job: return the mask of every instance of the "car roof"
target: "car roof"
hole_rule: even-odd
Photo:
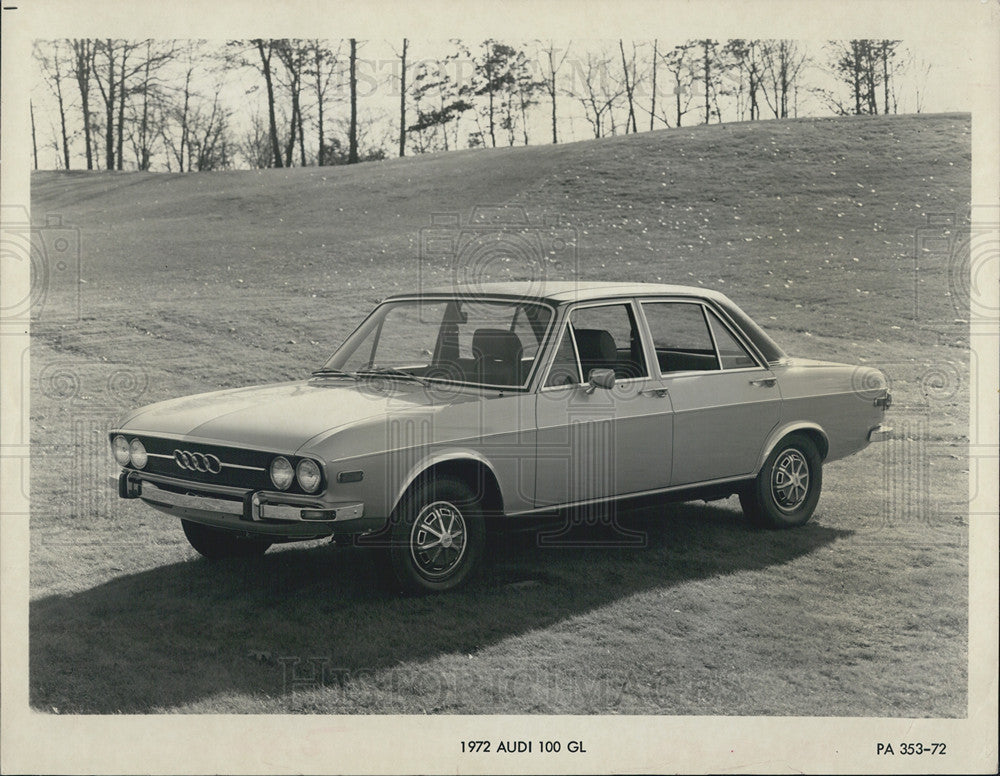
[[[537,299],[559,304],[608,298],[653,295],[678,295],[714,298],[725,298],[721,293],[703,287],[650,283],[632,283],[597,281],[545,281],[494,282],[431,287],[408,293],[400,293],[389,296],[388,299],[403,297],[453,295],[465,297],[515,297],[521,299]]]

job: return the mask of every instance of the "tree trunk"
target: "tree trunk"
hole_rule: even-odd
[[[150,157],[148,137],[149,132],[148,113],[150,66],[150,44],[147,42],[147,54],[142,94],[142,111],[139,130],[139,152],[137,160],[137,165],[140,170],[147,171],[150,166]]]
[[[300,162],[304,168],[307,164],[306,152],[304,140],[304,125],[303,114],[300,107],[298,118],[299,145],[300,147]]]
[[[400,117],[399,140],[399,157],[405,157],[406,133],[406,69],[407,63],[406,58],[408,41],[405,37],[402,44],[400,84]]]
[[[493,73],[492,52],[487,44],[487,56],[486,60],[487,66],[488,108],[489,114],[489,129],[492,147],[496,148],[494,108],[494,88]]]
[[[59,52],[57,49],[53,54],[56,91],[60,121],[62,146],[65,169],[70,170],[70,158],[64,101],[61,87],[62,77],[59,61]],[[33,112],[33,106],[30,106],[32,111],[31,115],[32,129],[32,138],[35,155],[35,169],[37,169],[37,148],[35,145],[35,128]]]
[[[620,48],[627,101],[628,105],[628,115],[625,127],[625,132],[627,135],[631,124],[633,134],[637,132],[636,122],[634,110],[633,91],[624,50],[623,40],[619,38],[619,48]]]
[[[883,39],[881,48],[882,60],[883,81],[884,93],[884,114],[889,114],[890,110],[890,90],[888,64],[888,49],[889,41]]]
[[[179,151],[177,155],[179,168],[180,173],[185,171],[185,158],[189,144],[189,124],[188,119],[190,95],[190,81],[193,68],[189,68],[186,75],[184,91],[184,99],[181,120],[181,134]],[[187,166],[190,171],[190,160]]]
[[[126,89],[126,64],[128,49],[128,44],[123,43],[122,57],[120,78],[117,126],[116,167],[120,172],[123,168],[123,138],[124,116]]]
[[[551,107],[552,144],[558,144],[557,119],[557,99],[556,74],[552,71],[550,85]],[[550,57],[550,65],[553,63]]]
[[[318,41],[314,48],[317,105],[318,117],[318,146],[317,165],[323,167],[325,159],[324,142],[324,90],[322,82],[322,53]]]
[[[276,125],[274,94],[270,64],[271,53],[270,44],[267,55],[265,56],[263,40],[257,39],[257,46],[262,65],[262,69],[266,84],[269,120],[269,129],[272,157],[272,165],[278,168],[282,167],[281,154]]]
[[[680,127],[683,114],[681,104],[681,91],[682,85],[680,79],[680,73],[678,72],[675,76],[676,85],[675,86],[676,110],[676,127]]]
[[[350,38],[350,45],[349,76],[350,82],[350,114],[349,137],[349,150],[348,163],[353,164],[358,162],[357,112],[357,83],[356,64],[357,54],[356,39]]]
[[[861,103],[861,54],[860,43],[857,41],[852,41],[852,46],[853,62],[852,60],[853,76],[853,85],[855,101],[855,111],[856,115],[862,114]]]
[[[91,65],[91,48],[90,41],[85,39],[75,39],[73,43],[75,58],[75,75],[81,98],[81,109],[83,120],[87,169],[93,170],[93,159],[89,105],[89,92]]]
[[[654,130],[654,124],[656,105],[656,94],[657,66],[658,50],[657,52],[658,42],[655,38],[653,42],[652,67],[652,78],[651,91],[652,89],[650,116],[650,131]]]
[[[29,110],[31,125],[31,131],[33,154],[33,169],[37,171],[38,169],[38,158],[35,122],[33,108],[33,103],[29,98]],[[67,162],[67,170],[68,168],[68,160]]]
[[[106,39],[107,55],[109,69],[108,76],[108,91],[105,101],[106,127],[105,137],[106,163],[106,170],[115,170],[115,148],[114,113],[116,93],[115,66],[113,43],[112,39]]]
[[[707,39],[703,41],[703,59],[705,102],[705,121],[706,125],[710,123],[710,71],[711,65],[709,51],[709,42]]]
[[[291,117],[290,121],[288,142],[286,146],[285,167],[291,167],[294,148],[297,137],[297,133],[299,117],[299,99],[298,88],[294,80],[291,86],[292,96]]]

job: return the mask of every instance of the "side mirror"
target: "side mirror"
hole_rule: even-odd
[[[593,393],[596,388],[608,389],[612,389],[615,385],[616,380],[614,370],[610,369],[592,369],[589,374],[589,386],[585,392],[589,394]]]

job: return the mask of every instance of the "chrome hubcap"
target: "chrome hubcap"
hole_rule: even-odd
[[[808,464],[801,452],[796,449],[792,448],[782,452],[776,461],[772,469],[771,482],[771,490],[774,501],[780,510],[787,512],[793,511],[801,505],[805,499],[809,489],[809,479],[810,475]]]
[[[410,545],[411,556],[417,568],[422,575],[431,579],[437,579],[448,575],[455,569],[463,558],[466,550],[466,523],[460,510],[449,502],[437,501],[422,508],[415,521],[411,530]]]

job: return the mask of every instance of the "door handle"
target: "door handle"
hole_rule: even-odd
[[[667,388],[652,388],[650,389],[645,389],[640,391],[640,395],[646,395],[653,396],[659,398],[664,398],[669,396],[669,392]]]
[[[749,380],[749,384],[754,386],[761,387],[773,387],[776,383],[776,378],[772,377],[768,377],[764,378]]]

